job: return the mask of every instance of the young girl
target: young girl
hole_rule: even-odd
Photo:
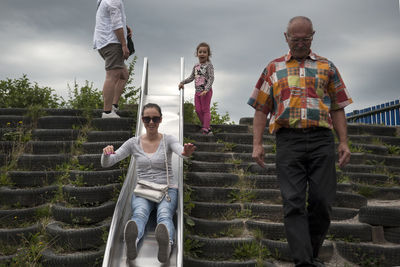
[[[210,105],[212,94],[212,86],[214,79],[214,69],[209,59],[211,56],[210,46],[206,43],[202,42],[197,46],[196,51],[196,55],[200,61],[193,68],[191,75],[186,79],[179,83],[179,89],[184,89],[184,84],[189,83],[195,80],[195,109],[198,116],[202,125],[202,134],[211,134],[210,123],[211,118],[210,109]]]

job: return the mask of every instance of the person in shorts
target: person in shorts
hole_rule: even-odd
[[[103,87],[104,108],[103,109],[102,118],[119,118],[118,112],[118,103],[129,76],[128,70],[124,62],[130,55],[127,45],[127,35],[131,33],[131,29],[126,26],[126,18],[123,1],[121,0],[98,0],[97,3],[96,22],[94,34],[94,47],[105,61],[106,78]]]

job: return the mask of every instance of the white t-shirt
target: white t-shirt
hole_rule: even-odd
[[[120,43],[114,31],[115,30],[122,28],[124,29],[124,33],[125,39],[127,35],[126,26],[126,18],[123,1],[121,0],[97,0],[98,7],[96,15],[96,23],[95,27],[93,45],[94,43],[94,49],[100,49],[111,43]]]

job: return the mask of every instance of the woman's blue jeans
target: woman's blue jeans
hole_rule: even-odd
[[[163,223],[166,226],[168,231],[171,244],[174,244],[175,230],[173,219],[177,207],[178,189],[174,188],[169,188],[168,193],[172,201],[168,202],[165,197],[160,203],[156,203],[141,197],[138,197],[133,194],[132,199],[132,211],[133,211],[131,220],[135,221],[137,225],[138,229],[138,241],[143,237],[146,225],[148,221],[150,214],[154,208],[157,208],[157,224]]]

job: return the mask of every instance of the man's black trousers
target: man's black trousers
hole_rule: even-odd
[[[331,130],[326,128],[289,129],[283,128],[278,131],[276,135],[276,166],[281,193],[283,201],[284,217],[284,222],[287,239],[296,266],[313,266],[313,260],[317,257],[329,227],[330,223],[331,205],[335,198],[336,188],[335,147],[333,134]]]

